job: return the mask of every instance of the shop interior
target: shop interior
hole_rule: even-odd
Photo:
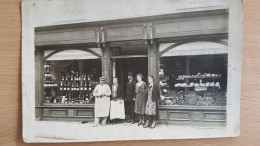
[[[99,82],[99,78],[102,74],[101,61],[99,58],[77,58],[72,54],[68,57],[61,57],[61,54],[58,53],[45,60],[44,65],[44,75],[43,79],[44,85],[43,83],[44,89],[44,104],[81,104],[94,103],[93,99],[92,92],[94,88]]]

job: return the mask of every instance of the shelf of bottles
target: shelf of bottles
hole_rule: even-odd
[[[94,87],[99,83],[97,82],[93,82],[92,79],[92,75],[90,74],[79,74],[79,72],[69,71],[71,72],[63,72],[59,74],[58,79],[54,79],[54,78],[51,73],[51,65],[46,63],[45,62],[44,69],[44,103],[63,104],[89,104],[94,103],[94,99],[92,94]]]

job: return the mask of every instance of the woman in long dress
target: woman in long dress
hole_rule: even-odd
[[[134,112],[139,115],[140,121],[139,119],[138,125],[139,127],[142,123],[144,126],[144,120],[145,110],[147,98],[147,85],[143,80],[142,82],[143,76],[143,75],[139,73],[139,74],[136,75],[138,83],[137,81],[136,86],[136,90],[135,88],[136,96],[135,103]]]
[[[145,129],[146,127],[150,126],[150,128],[155,128],[155,127],[157,124],[157,119],[156,115],[157,107],[158,100],[160,96],[160,92],[159,88],[155,83],[154,85],[154,80],[153,76],[148,76],[148,98],[146,104],[146,108],[145,112],[147,117],[147,121],[145,125],[144,126]]]

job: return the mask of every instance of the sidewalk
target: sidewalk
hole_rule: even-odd
[[[143,126],[138,126],[137,123],[133,124],[129,123],[123,123],[119,124],[102,126],[100,125],[97,127],[92,127],[93,123],[87,123],[83,124],[79,122],[69,122],[47,121],[38,121],[33,125],[35,126],[34,130],[34,134],[37,141],[46,142],[50,142],[57,141],[61,142],[90,141],[103,141],[124,140],[128,140],[135,139],[133,140],[154,139],[166,139],[189,138],[198,138],[202,136],[202,135],[206,136],[211,133],[215,132],[217,137],[218,133],[226,127],[206,127],[176,126],[172,125],[170,126],[162,125],[158,125],[155,129],[145,128],[141,127]]]

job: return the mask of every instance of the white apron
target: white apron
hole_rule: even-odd
[[[125,111],[124,104],[124,100],[116,100],[118,101],[111,100],[110,116],[110,118],[111,120],[116,119],[125,119]]]
[[[101,85],[100,84],[96,86],[93,92],[93,96],[95,96],[95,108],[94,106],[95,117],[107,117],[109,116],[110,106],[110,101],[111,91],[109,86],[105,84]]]
[[[110,104],[110,98],[105,96],[103,97],[95,97],[95,108],[94,113],[95,111],[95,117],[107,117],[109,116]]]

